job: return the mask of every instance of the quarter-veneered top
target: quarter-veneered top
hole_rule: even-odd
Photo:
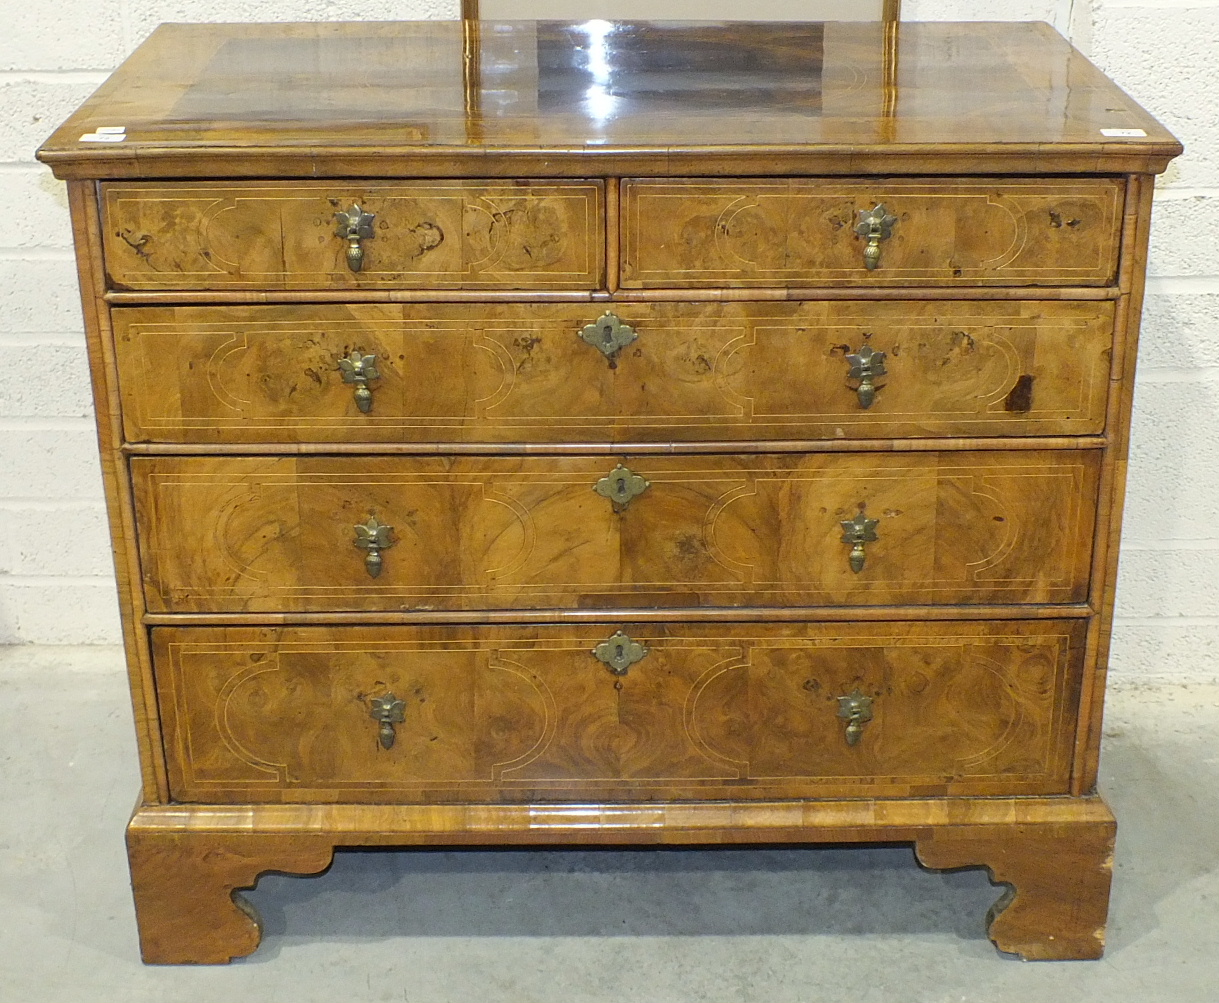
[[[1014,173],[1160,171],[1182,148],[1168,132],[1047,25],[1011,23],[906,23],[888,30],[880,23],[616,22],[451,22],[162,25],[44,145],[38,155],[62,177],[283,176],[578,176],[596,173],[673,174]]]

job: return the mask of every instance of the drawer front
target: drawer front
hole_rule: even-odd
[[[133,442],[472,441],[572,442],[1097,434],[1104,428],[1113,317],[1111,302],[843,302],[608,305],[625,328],[604,320],[606,305],[469,304],[135,308],[113,310],[126,437]],[[864,348],[876,352],[868,372],[861,368]]]
[[[101,187],[107,274],[113,287],[134,290],[179,289],[536,289],[594,289],[603,285],[604,235],[603,186],[599,181],[510,182],[444,181],[381,184],[339,180],[325,185],[285,182],[256,182],[219,185],[196,184],[114,183]],[[360,237],[350,240],[338,234],[337,213],[347,213],[354,204],[373,216]],[[347,254],[354,246],[363,257],[355,272]]]
[[[561,627],[334,628],[154,628],[153,645],[172,796],[177,800],[210,802],[393,801],[840,797],[1066,794],[1084,639],[1084,621],[850,624],[640,625],[610,623]],[[618,676],[594,655],[593,649],[622,630],[647,652]]]
[[[738,605],[758,606],[991,602],[1018,603],[1081,602],[1086,596],[1093,530],[1099,450],[1059,451],[630,457],[623,469],[606,457],[434,458],[388,457],[162,457],[131,460],[148,609],[166,612],[296,611]]]
[[[1115,279],[1124,186],[1120,180],[879,179],[861,182],[826,179],[769,179],[726,181],[636,179],[623,182],[622,287],[633,288],[1015,285],[1019,286],[1106,285]],[[879,206],[886,211],[873,229],[860,215]],[[869,268],[868,245],[876,256]]]

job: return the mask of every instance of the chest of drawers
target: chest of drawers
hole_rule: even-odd
[[[666,843],[908,842],[927,867],[983,866],[1010,888],[987,921],[996,945],[1031,959],[1100,956],[1116,824],[1094,789],[1152,181],[1180,145],[1044,25],[869,25],[425,24],[165,26],[39,151],[69,188],[144,781],[127,838],[143,953],[148,962],[225,962],[257,947],[258,919],[234,894],[266,871],[318,873],[339,846]]]

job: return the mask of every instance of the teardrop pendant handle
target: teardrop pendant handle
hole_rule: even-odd
[[[854,229],[856,234],[865,239],[864,259],[865,267],[870,271],[878,269],[881,262],[881,242],[890,238],[894,227],[898,221],[897,217],[889,213],[883,204],[879,204],[871,210],[858,210],[859,220]]]
[[[361,272],[366,254],[361,241],[375,238],[373,223],[376,214],[365,212],[357,202],[348,211],[335,212],[336,228],[335,235],[346,241],[345,256],[349,270],[355,273]]]

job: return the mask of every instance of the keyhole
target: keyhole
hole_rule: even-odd
[[[621,660],[624,656],[624,646],[621,644],[617,644],[615,650],[615,660]]]
[[[625,484],[625,477],[619,477],[617,481],[617,492],[620,494],[624,494],[626,489]]]
[[[611,344],[613,339],[612,334],[612,327],[606,324],[603,328],[603,342],[607,345]]]

